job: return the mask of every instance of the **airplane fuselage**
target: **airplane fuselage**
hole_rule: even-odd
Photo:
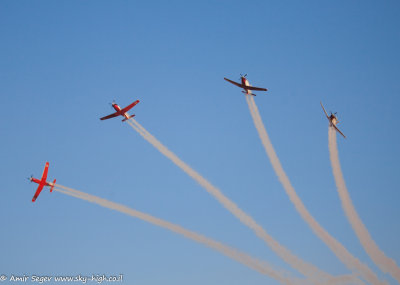
[[[40,184],[41,182],[41,180],[37,179],[32,177],[31,179],[30,177],[30,181],[35,183]],[[53,186],[53,183],[47,182],[47,180],[44,184],[44,186]]]
[[[250,86],[249,82],[245,77],[241,77],[241,82],[243,86]],[[251,90],[244,88],[242,88],[246,91],[244,93],[248,95],[254,95],[251,92]]]
[[[331,124],[335,125],[335,127],[338,122],[336,116],[332,115],[331,115],[329,119],[330,119]]]
[[[112,104],[112,105],[114,109],[118,112],[121,112],[121,109],[119,105],[115,103]],[[124,113],[120,113],[121,117],[122,116],[127,120],[130,118],[126,112]]]

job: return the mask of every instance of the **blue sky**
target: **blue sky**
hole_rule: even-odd
[[[0,91],[3,109],[0,115],[2,192],[0,221],[3,227],[0,237],[0,274],[123,274],[128,284],[278,284],[273,280],[259,274],[211,250],[170,232],[95,205],[56,193],[42,192],[36,203],[30,202],[36,187],[24,178],[30,175],[40,176],[46,161],[50,162],[49,177],[64,185],[123,204],[178,224],[233,246],[285,269],[292,270],[247,228],[241,224],[198,185],[119,119],[100,122],[99,118],[112,112],[108,104],[114,99],[123,107],[137,99],[141,101],[132,111],[141,124],[181,158],[219,188],[264,227],[272,236],[298,256],[333,274],[347,274],[347,270],[334,255],[312,232],[294,209],[273,171],[256,132],[244,97],[238,88],[224,81],[223,76],[237,81],[240,73],[247,73],[251,84],[270,89],[265,95],[260,91],[255,99],[275,149],[295,189],[313,216],[354,255],[371,267],[380,277],[395,285],[393,278],[379,271],[362,248],[345,217],[336,190],[329,160],[327,122],[319,105],[321,100],[328,111],[338,111],[341,129],[349,138],[338,138],[341,166],[354,205],[373,238],[385,253],[400,263],[399,189],[397,179],[400,161],[398,124],[400,61],[399,4],[395,1],[305,1],[36,1],[1,1],[0,6]]]

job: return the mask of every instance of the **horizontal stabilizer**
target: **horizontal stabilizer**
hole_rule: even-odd
[[[56,180],[55,178],[50,189],[50,192],[52,192],[55,185]]]
[[[136,116],[135,115],[134,113],[133,115],[129,116],[128,115],[128,119],[126,118],[125,118],[121,121],[123,122]]]
[[[251,95],[256,96],[256,94],[250,93],[248,93],[244,91],[241,92],[247,95]]]

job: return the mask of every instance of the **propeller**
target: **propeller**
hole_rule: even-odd
[[[241,73],[240,76],[246,78],[247,76],[247,74],[242,75]]]
[[[31,177],[27,177],[27,181],[28,180],[32,182],[33,175],[29,176]]]
[[[115,103],[115,98],[112,102],[113,103],[109,103],[112,108],[113,108],[113,105],[117,103]]]

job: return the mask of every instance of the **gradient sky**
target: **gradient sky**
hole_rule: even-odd
[[[238,88],[224,81],[223,76],[237,81],[240,73],[247,73],[250,84],[270,89],[267,93],[258,92],[255,99],[275,149],[295,189],[313,216],[354,255],[371,267],[380,277],[392,284],[397,283],[377,268],[360,245],[343,212],[331,170],[328,148],[328,123],[319,105],[321,100],[328,111],[337,111],[341,129],[348,139],[338,138],[340,160],[347,186],[356,209],[375,241],[386,254],[400,264],[400,194],[397,180],[400,167],[398,112],[400,105],[400,3],[393,1],[0,1],[0,93],[2,101],[0,116],[0,171],[2,179],[0,207],[0,274],[56,275],[124,274],[125,284],[278,284],[274,281],[212,250],[163,229],[84,201],[44,190],[35,203],[30,202],[37,186],[24,179],[32,175],[40,177],[46,160],[50,162],[49,179],[57,178],[57,183],[114,201],[178,224],[242,250],[282,268],[292,270],[248,229],[222,207],[196,183],[119,119],[100,121],[99,117],[113,113],[109,104],[113,99],[123,107],[137,99],[141,101],[131,112],[142,125],[182,159],[219,188],[266,229],[268,233],[298,256],[332,274],[349,274],[348,270],[316,236],[299,216],[283,190],[263,149],[243,95]]]

